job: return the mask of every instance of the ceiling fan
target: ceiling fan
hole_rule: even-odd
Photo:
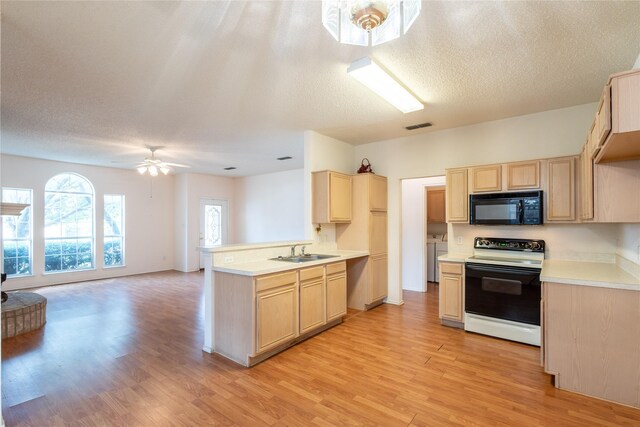
[[[165,162],[155,156],[155,152],[164,147],[158,146],[147,146],[151,153],[151,157],[146,157],[143,162],[142,162],[136,166],[137,171],[143,176],[147,171],[153,177],[157,176],[159,172],[162,172],[165,176],[171,171],[173,167],[189,168],[190,166],[182,164],[167,162]]]

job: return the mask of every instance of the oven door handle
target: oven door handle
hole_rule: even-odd
[[[504,273],[527,274],[535,274],[540,272],[539,269],[523,267],[516,267],[499,265],[489,264],[466,263],[466,267],[469,271],[490,272]]]

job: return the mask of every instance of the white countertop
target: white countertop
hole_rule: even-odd
[[[467,258],[473,254],[461,253],[448,253],[438,257],[438,261],[441,262],[449,262],[464,263],[466,259]]]
[[[256,276],[285,271],[332,263],[354,258],[369,256],[369,252],[363,251],[335,250],[337,251],[325,252],[321,254],[336,255],[336,257],[313,261],[297,263],[267,259],[242,263],[235,263],[223,265],[213,265],[213,271],[222,272],[246,276]]]
[[[588,262],[578,261],[548,260],[544,260],[541,273],[541,281],[546,282],[551,282],[563,284],[578,285],[640,291],[640,279],[636,277],[624,270],[618,265],[614,263]]]

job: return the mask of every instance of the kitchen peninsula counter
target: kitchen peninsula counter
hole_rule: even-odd
[[[311,261],[299,262],[291,262],[267,259],[250,261],[241,263],[213,266],[212,269],[215,272],[221,272],[245,276],[256,276],[287,271],[316,266],[357,258],[368,256],[369,252],[364,251],[334,250],[321,253],[313,253],[323,255],[334,255],[334,257]]]

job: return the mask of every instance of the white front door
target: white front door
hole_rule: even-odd
[[[200,204],[200,231],[199,242],[200,246],[219,246],[227,243],[228,239],[228,202],[225,200],[205,199],[201,199]],[[201,252],[200,259],[200,269],[204,268],[204,256]]]

